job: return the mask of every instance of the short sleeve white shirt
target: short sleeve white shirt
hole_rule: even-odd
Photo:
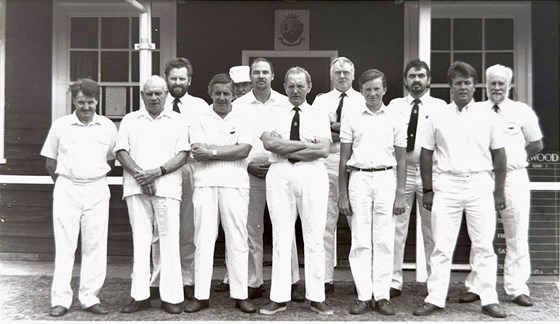
[[[139,167],[145,170],[159,167],[183,151],[190,151],[190,145],[188,137],[188,129],[179,113],[164,109],[154,120],[144,108],[126,115],[121,122],[114,151],[115,153],[121,150],[126,150]],[[156,196],[181,200],[182,180],[181,168],[155,180]],[[140,186],[129,172],[123,171],[123,197],[142,193]]]
[[[117,130],[113,122],[105,117],[94,114],[92,121],[87,125],[80,122],[75,113],[58,118],[52,125],[40,154],[46,157],[57,160],[56,174],[78,181],[83,181],[94,180],[103,177],[110,171],[110,167],[107,162],[115,158],[113,151],[117,134]]]
[[[340,139],[341,143],[352,144],[352,154],[347,163],[348,166],[365,169],[372,168],[394,167],[397,163],[395,156],[395,146],[402,147],[406,147],[406,134],[403,128],[403,124],[399,115],[384,105],[375,113],[370,111],[365,104],[364,104],[359,112],[347,115],[342,121],[340,133]]]

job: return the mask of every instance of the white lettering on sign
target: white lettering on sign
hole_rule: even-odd
[[[560,155],[556,153],[539,153],[529,159],[529,161],[536,162],[559,162],[560,160]]]

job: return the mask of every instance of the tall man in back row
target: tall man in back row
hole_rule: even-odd
[[[537,117],[532,108],[525,104],[508,98],[513,73],[510,68],[498,64],[490,67],[486,71],[486,85],[488,100],[483,103],[486,109],[493,111],[501,122],[501,129],[505,137],[505,150],[507,157],[507,173],[505,183],[506,208],[500,211],[506,242],[506,254],[504,264],[504,287],[507,294],[513,297],[513,302],[521,306],[532,306],[529,289],[527,285],[531,272],[528,238],[529,222],[530,198],[529,180],[526,168],[528,164],[527,159],[541,151],[543,147],[542,136]],[[459,302],[472,302],[480,299],[479,294],[475,281],[476,274],[473,270],[467,277],[465,282],[468,292],[459,298]]]
[[[418,59],[414,59],[407,63],[404,70],[403,83],[409,94],[402,98],[397,98],[391,101],[388,108],[401,115],[407,132],[406,161],[407,168],[406,175],[405,196],[406,206],[405,213],[395,218],[394,252],[392,281],[389,297],[394,298],[401,295],[403,283],[403,269],[404,251],[408,233],[410,214],[416,197],[417,210],[421,221],[422,236],[428,275],[431,273],[429,259],[433,249],[433,240],[431,228],[431,216],[430,211],[422,207],[423,190],[420,175],[420,157],[421,145],[417,139],[423,137],[425,128],[429,118],[446,108],[446,104],[443,100],[432,97],[428,94],[431,78],[430,70],[427,63]]]
[[[339,192],[338,179],[338,171],[340,156],[340,141],[339,137],[341,122],[343,118],[352,111],[357,111],[364,105],[364,98],[360,93],[352,88],[355,71],[353,62],[345,57],[338,57],[332,61],[330,68],[330,76],[334,89],[325,94],[318,94],[313,103],[312,107],[328,115],[330,122],[332,141],[329,155],[325,160],[325,164],[329,178],[329,196],[327,214],[327,221],[324,235],[325,257],[325,292],[329,293],[334,291],[334,268],[336,265],[336,233],[339,214],[338,201]]]

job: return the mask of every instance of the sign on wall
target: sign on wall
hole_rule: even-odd
[[[275,17],[274,50],[309,50],[309,10],[275,10]]]

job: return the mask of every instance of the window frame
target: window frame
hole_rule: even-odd
[[[5,71],[6,51],[5,53],[6,45],[6,4],[7,6],[6,0],[0,0],[0,142],[0,164],[5,164],[7,161],[5,157]]]

